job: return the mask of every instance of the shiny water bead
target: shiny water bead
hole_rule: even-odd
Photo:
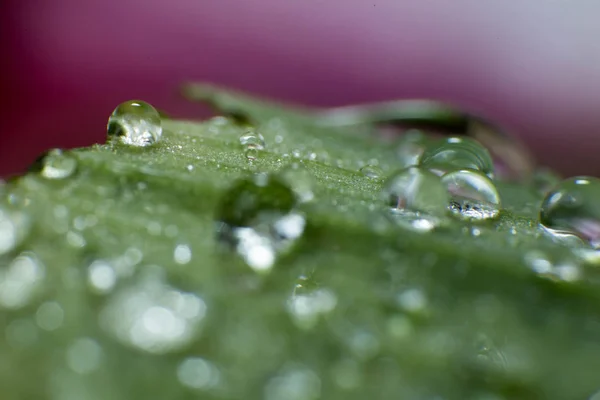
[[[450,210],[456,215],[462,218],[480,220],[498,217],[501,203],[499,194],[493,182],[487,177],[481,173],[473,170],[457,170],[444,175],[441,180],[451,197]]]
[[[594,247],[600,247],[600,179],[592,177],[581,176],[567,179],[561,182],[545,196],[540,212],[540,222],[547,228],[554,230],[562,230],[574,233],[586,240]]]
[[[419,130],[412,129],[406,131],[396,142],[396,154],[401,168],[417,165],[421,156],[427,147],[427,137]]]
[[[493,161],[487,149],[486,149],[474,139],[451,137],[435,142],[425,150],[420,159],[419,166],[426,168],[439,175],[455,170],[462,169],[473,169],[481,172],[489,177],[493,177],[494,167]]]
[[[161,119],[157,110],[151,105],[145,102],[136,100],[132,100],[120,104],[113,112],[108,120],[107,131],[109,138],[115,138],[128,145],[142,147],[148,146],[152,145],[160,140],[162,133]]]
[[[29,171],[32,172],[37,172],[46,179],[64,179],[72,175],[76,171],[77,165],[77,160],[71,155],[65,153],[60,149],[52,149],[38,157],[34,163],[30,166]]]
[[[27,215],[17,211],[10,210],[7,208],[2,208],[0,205],[0,255],[10,252],[20,244],[29,232],[30,220]]]
[[[360,168],[359,172],[363,174],[365,177],[376,180],[381,178],[382,174],[383,174],[382,169],[374,165],[367,165]]]
[[[261,133],[254,130],[248,130],[241,135],[239,139],[241,145],[247,150],[264,150],[266,146],[265,140]]]
[[[292,189],[278,177],[263,174],[259,174],[251,178],[238,181],[225,193],[217,213],[219,239],[233,247],[249,266],[257,272],[268,272],[274,264],[278,253],[285,251],[302,235],[305,225],[305,217],[294,209],[298,201],[296,195]]]
[[[447,192],[439,177],[425,169],[414,167],[410,167],[394,174],[386,181],[382,194],[382,198],[391,211],[400,211],[405,210],[423,212],[436,216],[442,216],[445,212],[449,199]]]

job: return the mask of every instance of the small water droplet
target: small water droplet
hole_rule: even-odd
[[[133,146],[143,147],[152,145],[160,140],[162,133],[161,119],[157,110],[151,105],[143,101],[131,100],[120,104],[113,112],[108,120],[107,131],[109,139],[118,138],[122,143]]]
[[[427,305],[427,299],[424,293],[419,289],[409,289],[399,294],[397,299],[398,303],[405,311],[414,313],[418,313],[422,312],[426,309]]]
[[[211,362],[199,357],[189,357],[180,363],[177,369],[177,376],[181,384],[192,389],[205,390],[215,386],[219,383],[220,377],[220,371]]]
[[[194,166],[190,164],[186,166],[186,169],[191,172],[192,171],[194,170]]]
[[[540,221],[542,225],[550,229],[567,231],[576,234],[587,241],[594,248],[600,247],[600,178],[580,176],[566,179],[548,193],[543,202],[540,212]]]
[[[448,202],[448,194],[439,177],[427,170],[416,167],[409,167],[394,174],[386,180],[382,194],[382,198],[385,202],[392,212],[407,211],[425,212],[433,216],[444,216]]]
[[[0,306],[10,309],[18,309],[24,307],[31,299],[41,284],[44,277],[44,267],[32,253],[23,253],[17,257],[5,268],[0,268]]]
[[[337,297],[334,292],[326,288],[317,288],[313,290],[294,290],[294,292],[287,302],[287,309],[296,325],[303,329],[310,329],[317,323],[320,316],[328,313],[334,310],[337,304]]]
[[[382,169],[374,165],[367,165],[359,169],[362,174],[368,178],[376,180],[381,178],[382,174],[383,174]]]
[[[487,177],[481,173],[473,170],[458,170],[446,174],[441,179],[451,197],[450,210],[456,215],[464,219],[479,220],[494,218],[498,216],[501,204],[498,192],[493,182]]]
[[[244,149],[264,150],[266,146],[264,138],[261,133],[254,130],[250,130],[245,132],[240,136],[239,140]]]
[[[244,154],[246,158],[249,162],[253,162],[257,160],[259,157],[259,150],[254,148],[249,148],[244,151]]]
[[[296,196],[289,186],[277,177],[259,174],[249,179],[242,179],[226,192],[221,202],[217,217],[220,223],[218,230],[219,239],[235,248],[237,252],[251,268],[258,272],[265,272],[271,269],[276,259],[277,254],[288,250],[291,246],[303,233],[305,224],[305,217],[294,210],[297,202]]]
[[[124,289],[112,295],[100,313],[100,325],[122,343],[150,353],[161,354],[179,350],[185,347],[197,338],[207,309],[205,302],[195,294],[179,291],[163,283],[160,279],[153,277],[142,280],[134,286]]]
[[[5,254],[11,251],[16,247],[21,244],[28,233],[30,225],[29,220],[25,214],[7,209],[0,208],[0,255]]]
[[[75,372],[82,375],[88,374],[94,371],[99,367],[103,354],[101,346],[94,340],[90,338],[79,338],[69,345],[66,352],[66,362],[68,367]]]
[[[476,140],[464,137],[459,138],[455,137],[451,137],[435,142],[425,150],[420,159],[419,166],[426,168],[439,175],[456,170],[463,169],[471,169],[479,171],[489,177],[493,177],[494,169],[493,161],[487,149],[480,144]]]
[[[49,179],[64,179],[73,175],[77,168],[77,160],[72,155],[65,153],[60,149],[52,149],[38,157],[38,159],[30,166],[29,171],[32,172],[37,172],[43,177]]]

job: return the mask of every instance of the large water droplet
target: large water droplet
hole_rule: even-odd
[[[546,195],[540,211],[540,222],[547,228],[554,230],[574,233],[586,240],[595,248],[600,247],[600,178],[580,176],[566,179]]]
[[[17,257],[6,267],[0,268],[0,306],[10,309],[16,309],[26,306],[40,286],[44,276],[44,267],[33,254],[27,253],[23,253]]]
[[[436,142],[426,149],[422,155],[419,164],[421,167],[429,169],[439,175],[455,170],[462,169],[473,169],[481,172],[489,177],[493,177],[494,165],[491,156],[486,148],[473,139],[467,138],[450,137]]]
[[[149,146],[160,140],[162,133],[161,119],[157,110],[151,105],[145,102],[136,100],[132,100],[120,104],[112,113],[108,121],[107,131],[109,138],[117,138],[123,143],[129,145],[142,147]]]
[[[0,255],[10,252],[21,243],[29,231],[29,220],[26,215],[20,212],[12,211],[6,209],[0,208]]]
[[[29,171],[38,173],[45,178],[50,179],[63,179],[72,175],[75,171],[77,167],[77,160],[71,155],[65,153],[60,149],[53,149],[39,156],[38,158],[29,169]]]
[[[454,214],[464,219],[480,220],[498,217],[501,203],[499,194],[493,182],[483,174],[473,170],[459,170],[448,173],[441,178],[442,182],[446,187],[448,192],[451,196],[450,209]]]
[[[396,142],[396,154],[400,163],[400,167],[405,168],[411,166],[417,165],[421,156],[425,150],[427,141],[427,139],[423,133],[419,130],[412,129],[405,132]]]
[[[302,235],[305,225],[305,217],[294,209],[298,199],[290,187],[276,177],[260,174],[251,178],[238,181],[223,197],[217,217],[220,223],[218,233],[221,240],[233,246],[238,253],[251,268],[258,272],[269,271],[275,262],[277,254],[286,251]]]
[[[149,278],[131,287],[124,289],[112,296],[100,313],[100,320],[101,326],[123,344],[151,353],[160,354],[175,351],[183,348],[189,344],[197,337],[207,310],[205,302],[196,294],[179,291],[167,285],[155,278]]]
[[[382,193],[382,197],[388,207],[394,212],[406,210],[411,211],[424,212],[436,216],[442,216],[445,212],[448,202],[448,194],[439,177],[432,173],[424,169],[416,167],[410,167],[394,174],[386,180]]]

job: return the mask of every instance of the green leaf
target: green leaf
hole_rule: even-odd
[[[398,168],[395,142],[369,135],[380,121],[397,118],[376,108],[347,126],[335,119],[343,114],[290,108],[205,85],[191,85],[185,88],[187,97],[209,103],[224,115],[202,122],[163,119],[163,139],[152,147],[136,148],[114,143],[51,154],[58,166],[77,166],[66,176],[46,177],[41,159],[29,174],[10,180],[2,189],[0,212],[0,257],[0,385],[3,399],[130,399],[136,398],[292,399],[567,399],[586,398],[600,388],[600,297],[596,268],[575,256],[574,249],[540,234],[536,215],[543,196],[531,184],[496,182],[504,204],[499,219],[480,224],[453,219],[430,232],[417,232],[386,218],[380,198],[382,182],[357,172],[363,165],[376,163],[386,176]],[[228,244],[219,239],[219,222],[244,223],[256,207],[288,212],[292,209],[285,186],[298,184],[285,177],[293,164],[311,177],[314,200],[298,206],[307,226],[299,239],[286,244],[269,273],[256,273]],[[250,124],[264,136],[267,146],[250,163],[238,139]],[[415,120],[428,115],[438,122],[463,121],[464,115],[428,106],[399,115],[400,120]],[[247,182],[255,173],[269,173],[279,183],[267,187],[268,202],[256,201],[264,193]],[[245,199],[231,198],[231,187],[254,193]],[[538,274],[542,265],[567,274]]]

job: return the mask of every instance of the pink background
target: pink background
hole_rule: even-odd
[[[177,98],[176,85],[187,79],[210,81],[280,99],[323,106],[408,97],[427,97],[451,101],[472,111],[480,112],[512,129],[530,145],[543,163],[559,168],[566,174],[600,174],[600,3],[596,0],[412,0],[81,0],[8,0],[0,5],[0,175],[21,171],[46,148],[82,146],[104,141],[106,118],[115,106],[123,100],[139,98],[180,116],[202,115],[199,107]]]

